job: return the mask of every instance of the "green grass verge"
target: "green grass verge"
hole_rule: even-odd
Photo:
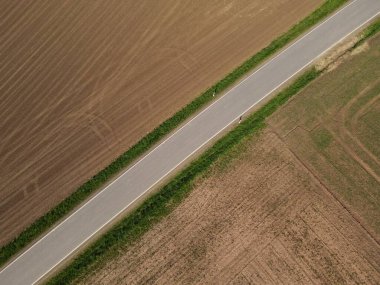
[[[352,47],[355,48],[363,43],[365,40],[374,35],[380,31],[380,18],[379,18],[376,20],[364,30],[361,36],[359,41]]]
[[[112,257],[118,253],[118,249],[129,245],[140,237],[156,223],[164,217],[186,197],[192,189],[195,179],[205,173],[210,166],[214,162],[245,138],[262,129],[265,125],[265,119],[274,112],[290,98],[318,76],[321,73],[314,68],[300,77],[290,86],[280,93],[266,104],[231,131],[220,139],[199,158],[194,161],[185,169],[181,172],[158,192],[147,199],[142,205],[95,242],[61,272],[50,280],[47,284],[69,284],[81,277],[91,272],[98,265]]]
[[[19,252],[35,239],[40,236],[87,198],[92,193],[97,190],[108,181],[127,166],[129,165],[160,140],[167,135],[177,127],[185,120],[190,117],[212,100],[214,91],[218,93],[228,88],[248,72],[285,46],[318,22],[348,1],[346,0],[327,0],[324,4],[303,20],[294,26],[287,32],[275,40],[265,48],[250,58],[230,73],[224,78],[212,86],[193,101],[142,139],[135,145],[119,157],[108,166],[93,177],[81,186],[72,194],[22,232],[18,237],[0,249],[0,266],[4,265],[11,257]]]

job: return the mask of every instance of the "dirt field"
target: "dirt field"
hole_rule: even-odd
[[[317,7],[322,0],[304,1],[300,0],[264,1],[232,0],[192,1],[90,1],[56,0],[50,1],[0,0],[0,131],[1,135],[0,156],[0,245],[12,238],[33,221],[64,198],[156,126],[193,99],[209,86],[237,65],[263,47]]]
[[[178,208],[131,247],[120,251],[119,255],[82,283],[87,284],[298,284],[380,284],[380,274],[379,213],[380,209],[379,176],[379,117],[380,35],[371,45],[371,50],[355,56],[315,82],[271,117],[268,128],[260,135],[251,140],[232,155],[213,167],[210,174],[198,183],[194,191]]]

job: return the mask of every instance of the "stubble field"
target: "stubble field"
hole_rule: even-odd
[[[155,127],[197,96],[202,91],[308,14],[320,4],[322,0],[244,1],[109,1],[16,1],[0,0],[0,131],[1,135],[0,154],[0,245],[5,243],[71,193],[78,187]]]
[[[82,284],[378,284],[380,280],[380,246],[379,242],[380,184],[378,177],[380,168],[379,121],[380,36],[376,36],[361,53],[353,55],[339,66],[319,78],[270,117],[267,122],[268,126],[264,131],[247,141],[217,163],[206,176],[198,181],[196,187],[181,205],[133,245],[119,251],[118,255],[89,276]]]
[[[352,57],[349,62],[343,64],[318,81],[305,91],[303,96],[299,96],[272,117],[270,121],[271,126],[286,142],[289,147],[302,162],[320,181],[327,188],[339,199],[356,219],[365,226],[368,232],[380,243],[380,97],[380,35],[370,41],[371,47],[364,45],[360,54]]]

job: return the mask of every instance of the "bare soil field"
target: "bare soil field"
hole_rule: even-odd
[[[46,212],[155,127],[197,96],[205,89],[243,61],[266,45],[316,8],[323,1],[319,0],[306,1],[298,0],[267,1],[259,0],[163,1],[84,1],[80,0],[26,1],[0,0],[0,182],[0,245],[6,243],[37,218]]]
[[[84,284],[380,284],[380,274],[379,213],[380,209],[378,176],[379,172],[379,120],[380,36],[370,42],[369,50],[351,57],[326,75],[319,78],[271,117],[267,128],[218,162],[204,178],[200,179],[188,198],[166,218],[130,247],[120,250],[118,255],[84,280]]]

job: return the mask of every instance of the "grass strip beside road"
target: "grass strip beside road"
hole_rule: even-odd
[[[353,49],[360,45],[369,38],[373,36],[377,33],[380,32],[380,18],[377,18],[374,22],[365,29],[362,33],[359,41],[355,43],[353,47],[351,48]]]
[[[22,232],[20,235],[0,249],[0,266],[4,265],[10,258],[18,253],[33,241],[39,237],[76,207],[107,182],[114,177],[129,165],[176,128],[182,123],[214,99],[213,95],[214,91],[219,94],[235,83],[254,68],[284,47],[303,33],[347,2],[347,0],[327,0],[324,4],[303,20],[294,26],[287,32],[272,42],[265,48],[250,58],[218,82],[205,91],[201,95],[155,129],[127,151],[120,156],[104,169],[94,176],[88,181],[82,185],[68,197]]]

